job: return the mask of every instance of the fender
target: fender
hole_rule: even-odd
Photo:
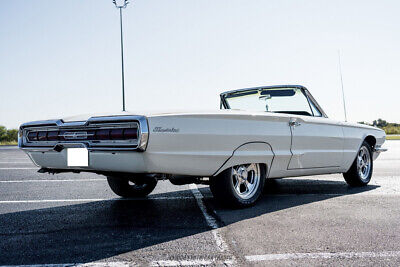
[[[222,165],[212,176],[216,176],[217,175],[228,168],[237,165],[253,163],[262,163],[266,164],[267,168],[267,173],[266,177],[270,176],[269,175],[269,171],[271,168],[275,155],[271,145],[269,143],[258,141],[254,141],[256,142],[251,142],[245,143],[241,145],[234,150],[232,154]]]

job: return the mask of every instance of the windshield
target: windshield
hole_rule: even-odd
[[[312,116],[321,116],[321,113],[313,106],[309,102],[306,96],[300,88],[273,88],[271,89],[251,89],[247,91],[241,91],[230,93],[225,96],[226,103],[228,104],[228,108],[251,111],[265,111],[270,112]]]

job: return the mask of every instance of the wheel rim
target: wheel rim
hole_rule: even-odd
[[[360,150],[357,157],[357,169],[359,176],[363,181],[367,181],[369,179],[369,175],[371,170],[371,158],[370,153],[367,147],[363,146]]]
[[[141,190],[145,188],[148,184],[144,183],[139,183],[136,181],[137,182],[130,180],[129,179],[128,183],[130,187],[136,190]]]
[[[236,193],[240,198],[244,199],[248,199],[254,196],[259,186],[261,177],[261,173],[259,164],[252,163],[252,164],[241,165],[232,167],[232,181],[233,187]]]

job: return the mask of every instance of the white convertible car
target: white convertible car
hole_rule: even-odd
[[[373,170],[373,161],[383,149],[381,147],[385,140],[385,133],[380,129],[364,125],[330,120],[305,87],[296,85],[284,85],[243,89],[225,92],[220,95],[221,104],[219,110],[208,112],[190,112],[147,114],[135,113],[122,113],[103,116],[84,116],[62,119],[31,122],[23,124],[20,128],[19,145],[40,168],[39,172],[46,173],[75,172],[91,172],[106,175],[111,189],[118,195],[124,197],[143,197],[150,193],[160,179],[168,179],[174,184],[202,183],[209,184],[214,197],[225,204],[238,207],[253,205],[260,196],[266,179],[336,173],[343,173],[345,181],[351,186],[362,186],[369,183]]]

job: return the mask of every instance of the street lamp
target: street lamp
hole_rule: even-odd
[[[121,53],[121,60],[122,80],[122,95],[123,109],[121,110],[125,111],[125,98],[124,79],[124,64],[123,45],[123,37],[122,18],[122,8],[126,8],[126,7],[129,2],[126,0],[113,0],[113,5],[114,3],[115,7],[119,9],[120,17],[120,33]]]

